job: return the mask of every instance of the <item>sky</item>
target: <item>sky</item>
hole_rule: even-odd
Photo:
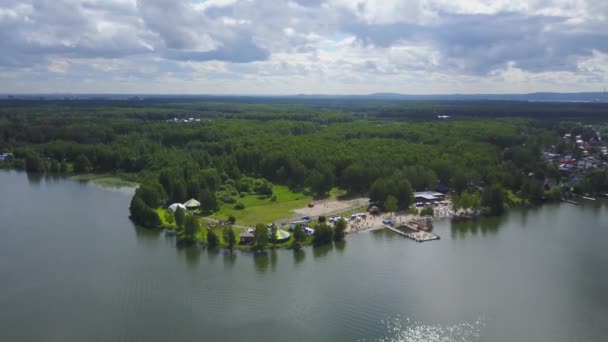
[[[608,0],[598,0],[233,0],[0,0],[0,93],[273,94],[364,94],[382,92],[417,94],[524,93],[542,91],[567,92],[601,91],[608,86]]]

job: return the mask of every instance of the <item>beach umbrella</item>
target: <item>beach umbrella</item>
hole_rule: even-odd
[[[191,199],[182,204],[186,207],[186,208],[191,209],[200,207],[200,202],[194,199]]]
[[[183,204],[179,203],[173,203],[168,207],[171,211],[175,213],[177,209],[177,208],[181,208],[185,210],[188,209]]]

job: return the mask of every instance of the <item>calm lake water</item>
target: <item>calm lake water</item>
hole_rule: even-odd
[[[237,252],[232,257],[222,252],[176,248],[174,240],[157,232],[135,228],[127,216],[132,189],[103,189],[95,185],[57,178],[38,178],[11,171],[0,171],[0,341],[237,341],[519,341],[606,341],[608,330],[608,205],[602,201],[545,206],[533,210],[513,211],[498,219],[455,225],[448,222],[435,223],[435,231],[442,239],[420,245],[385,230],[348,236],[346,244],[319,249],[307,248],[301,253],[283,250],[260,256]]]

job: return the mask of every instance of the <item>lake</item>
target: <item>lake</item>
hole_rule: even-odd
[[[437,222],[434,231],[442,240],[419,244],[385,230],[349,235],[344,244],[323,248],[305,248],[300,254],[284,249],[257,256],[239,251],[232,255],[195,248],[176,249],[174,239],[158,232],[134,227],[128,218],[128,208],[133,189],[103,189],[96,185],[62,178],[29,176],[15,171],[0,171],[0,341],[237,341],[553,341],[605,341],[608,331],[608,204],[604,201],[548,205],[529,210],[513,210],[502,217],[458,224]]]

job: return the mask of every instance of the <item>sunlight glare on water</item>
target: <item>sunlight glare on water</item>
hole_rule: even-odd
[[[402,318],[399,316],[384,320],[383,321],[387,328],[387,336],[376,340],[378,342],[470,342],[479,341],[480,332],[485,324],[485,320],[481,317],[472,323],[468,322],[448,326],[424,324],[413,320],[409,318]]]

